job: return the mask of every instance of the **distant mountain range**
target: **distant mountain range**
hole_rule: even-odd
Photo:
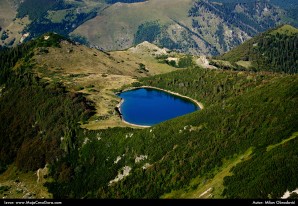
[[[298,6],[295,0],[282,1],[272,0],[257,1],[247,0],[219,0],[215,1],[203,0],[150,0],[146,1],[138,0],[124,0],[120,1],[112,0],[59,0],[55,1],[49,0],[5,0],[0,2],[0,46],[11,46],[38,36],[46,32],[51,31],[70,37],[74,40],[108,51],[113,50],[126,49],[144,41],[148,41],[157,45],[182,52],[195,54],[216,55],[226,52],[250,38],[266,30],[285,23],[298,27]]]

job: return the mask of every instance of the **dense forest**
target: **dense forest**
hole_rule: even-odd
[[[63,37],[53,35],[52,41],[43,42],[41,38],[18,47],[1,51],[0,80],[1,89],[0,108],[1,131],[0,140],[1,144],[0,153],[0,171],[3,172],[10,163],[15,162],[17,167],[21,170],[27,171],[35,170],[45,165],[45,163],[52,163],[73,147],[73,141],[79,128],[78,122],[87,120],[93,113],[93,105],[81,94],[67,92],[64,86],[56,82],[49,83],[40,79],[32,73],[30,60],[34,48],[41,46],[57,46],[57,42]],[[11,70],[17,63],[23,65]]]
[[[215,1],[202,0],[200,1],[195,1],[194,3],[188,12],[188,16],[192,19],[192,27],[191,31],[195,33],[202,41],[205,41],[216,47],[216,52],[210,50],[210,54],[214,56],[225,53],[238,45],[262,32],[285,23],[290,24],[297,27],[297,14],[294,14],[298,7],[287,7],[291,4],[285,3],[285,7],[280,7],[276,5],[282,4],[275,1],[254,1],[232,0],[225,0]]]
[[[298,55],[298,32],[296,35],[290,36],[277,33],[276,35],[270,35],[265,38],[262,38],[258,43],[258,44],[254,50],[255,50],[258,57],[253,59],[254,64],[253,66],[261,70],[267,70],[284,72],[289,73],[298,73],[298,61],[297,63]]]
[[[251,177],[262,177],[262,171],[271,168],[272,161],[263,159],[272,154],[276,155],[279,151],[272,150],[269,154],[261,155],[268,146],[280,143],[284,139],[289,138],[296,130],[298,109],[294,106],[298,103],[297,86],[297,77],[291,76],[280,76],[272,79],[235,97],[231,97],[224,101],[215,103],[200,111],[165,122],[148,129],[136,130],[125,128],[118,128],[86,132],[86,138],[80,150],[60,161],[70,164],[70,175],[68,180],[62,180],[47,184],[50,190],[56,198],[75,198],[79,197],[94,198],[160,198],[163,194],[178,190],[187,191],[196,189],[203,182],[197,182],[194,186],[189,183],[199,176],[202,181],[210,179],[216,174],[217,169],[221,167],[224,159],[232,159],[243,154],[252,147],[254,156],[258,157],[252,164],[262,164],[264,170],[247,171]],[[250,182],[251,187],[246,189],[246,181],[238,182],[237,187],[241,187],[246,193],[245,197],[251,198],[255,197],[266,198],[269,193],[274,198],[280,197],[287,189],[293,189],[288,183],[289,178],[294,181],[292,185],[297,185],[295,178],[298,169],[292,168],[290,174],[287,167],[279,167],[279,170],[266,171],[269,174],[278,177],[287,174],[287,178],[280,179],[277,187],[268,187],[261,193],[256,189],[263,185],[273,184],[270,178]],[[131,168],[131,174],[118,183],[110,183],[116,176],[122,173],[125,168]],[[235,193],[233,186],[234,182],[226,180],[225,185],[231,189],[230,193],[226,191],[221,197],[241,197]],[[140,163],[136,163],[136,158],[142,155],[149,157]],[[56,166],[54,177],[58,179],[62,169]],[[293,148],[285,145],[283,149],[285,154]],[[289,160],[291,164],[297,164],[297,158]],[[286,161],[287,156],[283,155],[278,161]],[[242,170],[241,164],[240,169],[234,170],[241,174]],[[173,90],[185,94],[178,90]]]
[[[31,23],[27,25],[23,32],[24,33],[29,32],[30,36],[26,40],[34,39],[47,32],[55,32],[60,34],[66,37],[80,25],[86,21],[93,18],[97,15],[96,9],[92,9],[88,11],[80,10],[76,10],[77,5],[61,0],[27,0],[20,4],[16,18],[22,18],[28,14]],[[53,21],[48,17],[49,11],[55,11],[68,10],[65,16],[59,21]]]
[[[182,70],[170,73],[166,75],[157,75],[153,77],[144,78],[140,80],[140,84],[148,85],[158,87],[177,92],[201,101],[205,105],[209,105],[221,102],[231,97],[234,97],[244,93],[267,81],[271,79],[275,74],[257,74],[244,72],[242,73],[230,71],[216,70],[210,70],[194,67],[186,70]]]
[[[65,4],[63,0],[26,0],[22,3],[21,3],[19,8],[18,9],[17,17],[19,18],[23,18],[24,16],[28,15],[30,20],[35,20],[39,18],[41,18],[46,14],[48,10],[56,10],[68,8],[67,4]]]
[[[146,22],[142,24],[139,26],[134,38],[134,43],[135,45],[143,42],[144,41],[152,42],[160,35],[161,31],[161,26],[158,21],[155,21],[151,22]]]
[[[298,73],[298,63],[297,61],[298,57],[298,30],[295,28],[288,25],[282,25],[276,29],[270,30],[263,33],[249,40],[243,44],[227,53],[219,57],[219,59],[227,60],[232,62],[236,62],[241,60],[246,61],[252,61],[252,67],[256,70],[270,71],[290,73]]]
[[[246,1],[241,3],[237,2],[226,2],[223,4],[214,4],[206,0],[201,1],[197,1],[189,11],[189,16],[195,17],[199,15],[199,8],[203,7],[208,10],[219,16],[226,22],[239,28],[246,33],[251,36],[255,36],[258,32],[262,32],[270,28],[275,27],[277,21],[273,17],[269,15],[262,18],[260,18],[261,14],[260,15],[259,7],[261,8],[265,6],[270,10],[274,10],[277,16],[278,13],[274,6],[264,1],[255,2],[253,1],[248,2]],[[235,8],[237,4],[244,7],[246,12],[235,12]]]
[[[97,15],[97,13],[94,9],[89,12],[83,13],[68,13],[61,22],[53,22],[47,18],[43,17],[40,18],[34,21],[25,28],[24,32],[29,32],[31,33],[30,37],[25,40],[29,40],[37,37],[49,31],[58,33],[59,34],[64,36],[68,36],[69,33],[73,31],[80,25],[86,21],[93,18]]]

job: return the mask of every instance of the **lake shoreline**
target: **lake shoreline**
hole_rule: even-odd
[[[163,89],[157,87],[149,86],[141,86],[139,87],[131,87],[117,93],[119,93],[134,90],[142,88],[155,89],[161,91],[163,91],[170,94],[183,98],[189,100],[194,103],[196,104],[196,106],[200,108],[200,110],[204,109],[204,107],[202,103],[198,101],[187,96],[182,95],[178,93]],[[121,98],[121,101],[117,104],[116,108],[119,113],[119,115],[122,121],[127,124],[129,125],[138,127],[143,128],[148,128],[152,126],[141,125],[133,124],[126,121],[124,119],[120,108],[124,101],[125,100]]]
[[[204,107],[202,103],[198,101],[187,96],[185,96],[175,92],[173,92],[169,90],[162,89],[157,87],[149,86],[141,86],[137,88],[145,88],[154,89],[166,92],[182,98],[188,99],[189,100],[196,104],[200,109],[200,110],[204,109]]]
[[[125,100],[121,98],[121,101],[117,104],[116,109],[119,114],[120,118],[122,121],[123,122],[126,124],[137,127],[144,128],[148,128],[152,126],[144,125],[139,125],[131,123],[128,122],[124,120],[122,113],[120,108],[124,101]]]

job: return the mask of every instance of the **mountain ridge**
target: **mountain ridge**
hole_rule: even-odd
[[[242,61],[242,63],[245,62],[249,65],[250,69],[259,70],[274,70],[286,72],[291,73],[297,73],[297,64],[296,59],[298,58],[295,45],[297,44],[298,33],[298,29],[289,25],[283,25],[260,34],[241,45],[223,55],[218,58],[224,60],[226,60],[235,63]]]
[[[183,1],[179,0],[171,1],[165,1],[151,0],[143,2],[129,3],[135,1],[117,1],[113,2],[84,0],[80,1],[67,1],[60,0],[47,10],[32,8],[36,0],[29,0],[25,2],[5,0],[11,5],[7,11],[11,9],[16,18],[7,14],[9,24],[1,25],[1,20],[5,21],[5,12],[0,16],[1,38],[0,45],[5,46],[14,46],[25,40],[29,40],[49,31],[53,31],[65,36],[68,35],[72,38],[82,43],[108,51],[114,50],[125,49],[147,40],[157,45],[181,52],[193,54],[216,55],[221,54],[261,32],[284,23],[289,23],[296,27],[297,18],[293,2],[281,3],[272,0],[268,1],[258,1],[257,3],[241,1],[219,1],[213,2],[205,0],[199,1],[191,0]]]

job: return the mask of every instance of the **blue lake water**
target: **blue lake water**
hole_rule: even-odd
[[[191,101],[184,98],[179,97],[166,92],[154,89],[148,88],[138,88],[140,89],[131,90],[123,92],[117,95],[125,101],[121,104],[120,109],[122,114],[122,118],[127,122],[134,124],[141,125],[151,126],[167,120],[193,112],[200,109],[196,104]]]

